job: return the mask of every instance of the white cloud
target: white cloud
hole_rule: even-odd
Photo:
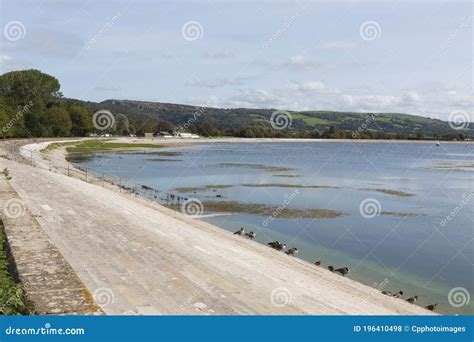
[[[212,97],[212,105],[220,107],[271,108],[286,110],[326,110],[360,112],[392,112],[420,115],[447,120],[450,113],[456,110],[461,110],[465,112],[474,120],[472,106],[473,96],[465,91],[464,85],[454,89],[440,88],[422,91],[405,91],[399,95],[383,94],[358,93],[343,91],[328,85],[321,81],[296,82],[292,81],[280,87],[265,89],[241,89],[229,97]],[[190,103],[195,103],[192,98]]]
[[[305,56],[301,55],[295,55],[297,56],[292,56],[288,62],[285,64],[288,66],[297,69],[315,69],[319,68],[323,65]]]
[[[235,55],[233,52],[225,50],[218,50],[216,51],[207,51],[204,55],[205,58],[212,59],[217,59],[215,60],[222,59],[227,59],[235,57]]]
[[[345,49],[352,49],[358,46],[359,45],[355,42],[345,41],[333,41],[329,42],[325,42],[318,45],[317,48],[323,50]]]
[[[186,85],[189,86],[205,88],[220,88],[231,85],[235,86],[238,85],[242,85],[244,81],[240,78],[229,79],[225,78],[218,78],[209,80],[205,80],[197,79],[196,78],[186,82]]]
[[[288,86],[288,88],[297,92],[318,92],[326,90],[326,87],[324,83],[319,81],[314,81],[310,82],[306,82],[300,83],[294,82]]]

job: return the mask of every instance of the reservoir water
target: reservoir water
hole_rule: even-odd
[[[256,240],[262,243],[277,240],[299,249],[298,257],[311,262],[321,260],[322,266],[349,267],[352,271],[346,276],[374,287],[394,292],[403,290],[405,298],[417,295],[419,305],[439,304],[438,312],[449,314],[472,314],[474,307],[469,295],[474,295],[474,182],[474,146],[460,143],[443,143],[437,147],[435,143],[331,142],[231,142],[195,142],[191,145],[146,151],[146,153],[103,153],[80,163],[85,166],[132,180],[141,184],[181,196],[196,198],[205,204],[211,202],[267,205],[274,213],[271,218],[251,211],[228,214],[206,215],[202,219],[232,232],[241,227],[256,232]],[[286,217],[281,209],[317,209],[339,213],[334,217]]]

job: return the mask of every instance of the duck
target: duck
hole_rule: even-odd
[[[403,291],[399,291],[399,292],[394,293],[392,296],[396,298],[400,298],[403,294]]]
[[[256,235],[255,232],[251,231],[251,232],[244,234],[247,236],[251,239],[254,239]]]
[[[335,270],[333,266],[328,266],[328,269],[332,272],[337,272],[344,276],[346,274],[350,272],[350,269],[348,267],[344,267],[336,269]]]
[[[319,260],[314,263],[316,266],[320,266],[321,265],[321,261]]]
[[[387,290],[383,290],[385,291],[382,291],[382,294],[389,296],[392,296],[392,292]]]
[[[243,227],[241,227],[240,230],[237,231],[232,234],[235,235],[240,235],[240,236],[244,235],[245,232]]]
[[[269,242],[268,245],[273,248],[279,251],[280,251],[286,248],[286,244],[282,243],[278,241],[273,241],[275,242]]]
[[[412,297],[411,297],[407,299],[407,302],[411,303],[412,304],[413,304],[417,301],[418,297],[416,296]]]
[[[437,308],[438,304],[436,302],[435,304],[431,304],[425,307],[427,309],[431,311],[433,311]]]
[[[299,252],[297,248],[296,247],[292,247],[294,248],[291,248],[287,251],[286,252],[287,255],[289,255],[293,256],[297,254]]]

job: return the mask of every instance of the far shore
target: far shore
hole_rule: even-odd
[[[298,143],[303,142],[342,143],[357,143],[361,144],[372,143],[406,143],[429,144],[436,144],[437,140],[416,140],[368,139],[313,139],[291,138],[248,138],[226,137],[209,138],[203,137],[196,139],[170,138],[159,138],[147,139],[140,137],[64,137],[58,138],[51,137],[47,138],[6,139],[2,140],[20,145],[25,145],[33,143],[47,142],[52,143],[85,140],[106,140],[110,142],[136,144],[143,144],[170,145],[190,145],[204,143],[252,143],[261,142],[265,143],[276,142],[291,142]],[[473,144],[473,141],[440,141],[440,144]]]

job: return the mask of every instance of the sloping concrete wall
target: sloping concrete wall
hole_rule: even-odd
[[[9,258],[12,262],[14,275],[22,284],[26,292],[28,303],[31,313],[39,315],[99,315],[104,314],[102,310],[96,303],[88,290],[41,227],[3,175],[0,173],[0,201],[1,215],[7,239]]]

